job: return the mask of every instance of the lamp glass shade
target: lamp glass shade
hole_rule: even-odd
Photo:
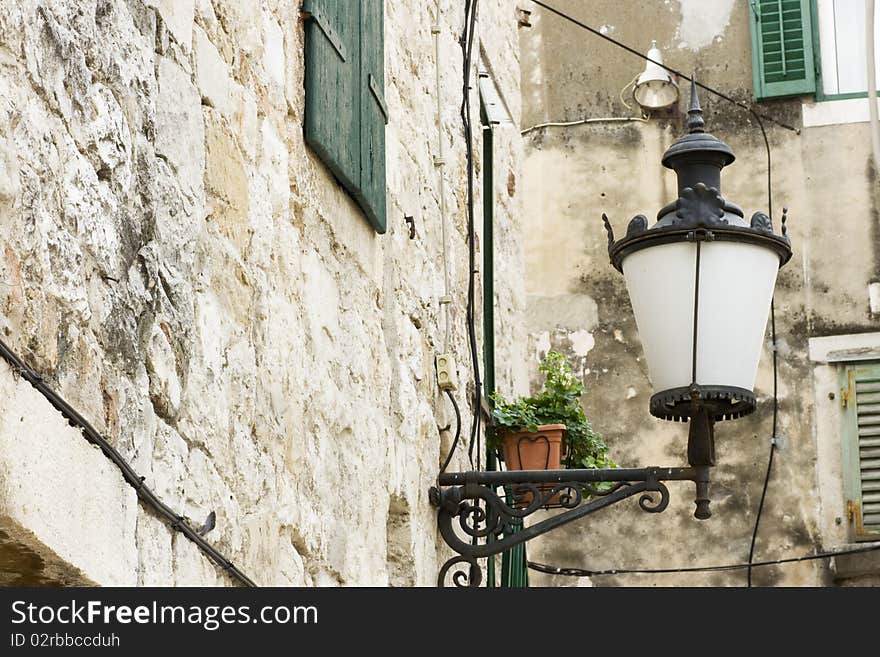
[[[654,79],[637,83],[634,89],[633,95],[637,103],[641,106],[650,109],[660,109],[668,107],[675,103],[678,99],[678,90],[675,84],[666,75],[666,79]]]
[[[695,293],[699,294],[697,313],[696,383],[702,385],[732,386],[749,390],[753,389],[776,278],[780,264],[779,256],[770,249],[746,242],[701,242],[699,290],[696,289],[697,244],[692,242],[663,244],[635,251],[623,259],[622,267],[655,393],[692,384]]]

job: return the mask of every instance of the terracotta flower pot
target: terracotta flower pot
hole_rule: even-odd
[[[564,424],[539,425],[536,433],[524,430],[516,431],[505,431],[502,437],[502,456],[509,470],[555,470],[561,468],[562,454],[562,438],[565,428]],[[522,508],[532,502],[532,492],[524,492],[516,501],[516,506]],[[543,492],[551,491],[554,485],[538,485],[538,489]],[[548,501],[547,506],[560,503],[558,494]]]

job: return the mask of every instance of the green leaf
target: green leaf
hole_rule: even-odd
[[[541,363],[538,369],[546,376],[542,390],[533,396],[508,400],[497,391],[491,396],[494,402],[493,415],[496,426],[512,431],[523,429],[536,432],[538,424],[566,424],[566,430],[563,435],[564,460],[577,468],[608,468],[617,466],[607,453],[607,446],[601,435],[594,431],[579,399],[587,392],[582,382],[575,377],[570,367],[561,354],[551,349]],[[490,446],[493,450],[500,448],[503,431],[495,431]]]

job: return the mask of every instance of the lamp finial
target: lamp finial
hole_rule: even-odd
[[[687,128],[690,134],[705,132],[705,123],[702,116],[702,110],[699,102],[695,74],[691,75],[691,98],[688,111]]]

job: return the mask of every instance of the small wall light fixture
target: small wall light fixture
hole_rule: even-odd
[[[663,63],[662,54],[655,40],[647,54],[648,58],[654,61],[648,61],[644,71],[639,77],[633,88],[633,97],[638,104],[645,109],[652,110],[665,109],[678,101],[679,94],[678,87],[673,77],[661,64]]]

